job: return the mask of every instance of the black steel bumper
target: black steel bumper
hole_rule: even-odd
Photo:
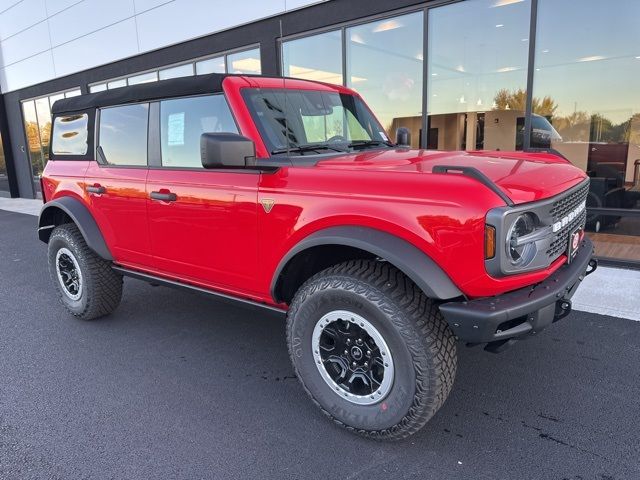
[[[585,237],[573,261],[560,267],[555,273],[541,283],[497,296],[459,302],[451,302],[440,305],[441,312],[457,337],[468,343],[475,344],[487,343],[487,350],[498,351],[506,347],[515,340],[542,330],[554,322],[564,318],[571,310],[571,299],[581,281],[597,268],[597,262],[593,257],[593,246],[591,241]]]

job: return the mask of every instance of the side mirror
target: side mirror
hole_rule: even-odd
[[[200,140],[201,161],[204,169],[227,168],[242,168],[255,165],[255,145],[253,141],[243,136],[233,133],[202,133]]]
[[[411,147],[411,134],[409,129],[405,127],[399,127],[396,131],[396,145],[403,147]]]

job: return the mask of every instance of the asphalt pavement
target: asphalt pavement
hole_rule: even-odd
[[[283,319],[278,314],[225,303],[209,297],[126,279],[123,303],[112,316],[88,323],[71,318],[57,301],[46,268],[46,246],[36,239],[35,217],[0,210],[0,479],[332,479],[598,479],[640,479],[640,322],[579,312],[499,356],[460,346],[457,381],[448,402],[419,434],[395,444],[361,439],[331,424],[312,404],[293,375],[286,350]]]

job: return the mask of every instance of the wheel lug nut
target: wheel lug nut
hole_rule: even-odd
[[[364,367],[368,367],[368,362],[364,362]]]
[[[346,342],[347,345],[350,345],[351,343],[351,339],[347,339]]]
[[[345,355],[348,355],[348,350],[345,349],[344,352]]]
[[[369,358],[371,355],[371,351],[367,350],[366,354]]]
[[[357,365],[356,362],[353,362],[352,365],[353,368],[356,368]]]
[[[362,345],[363,341],[362,343],[362,339],[358,338],[360,339],[357,339],[356,343],[358,344],[356,345]]]

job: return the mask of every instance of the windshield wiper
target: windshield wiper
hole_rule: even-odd
[[[312,144],[294,145],[288,148],[280,148],[271,151],[271,154],[280,154],[292,152],[302,153],[307,152],[315,152],[325,150],[331,150],[336,152],[347,153],[349,148],[376,146],[385,146],[394,147],[395,145],[389,141],[369,140],[357,140],[346,145],[346,149],[326,144]]]
[[[383,145],[391,147],[395,147],[395,144],[389,141],[371,140],[356,140],[347,145],[350,148],[360,147],[377,146],[381,146]]]
[[[292,152],[296,152],[301,153],[313,151],[331,150],[333,151],[345,153],[346,150],[336,147],[323,144],[313,145],[315,144],[305,144],[303,145],[298,145],[292,146],[288,148],[282,148],[276,149],[271,151],[271,154],[279,154]]]

